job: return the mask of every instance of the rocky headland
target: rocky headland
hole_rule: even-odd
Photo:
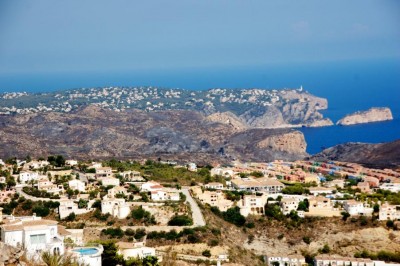
[[[386,107],[382,108],[373,107],[368,110],[364,111],[359,111],[352,114],[347,115],[341,119],[337,122],[337,125],[352,125],[365,123],[376,122],[382,121],[393,120],[393,118],[392,113],[390,109]]]
[[[276,159],[293,160],[307,156],[305,139],[301,132],[291,129],[272,129],[250,128],[241,123],[228,113],[220,115],[206,116],[199,112],[186,110],[169,110],[148,112],[143,110],[131,109],[120,111],[111,110],[93,105],[89,105],[67,113],[59,112],[49,112],[14,115],[0,115],[0,158],[7,158],[13,156],[24,157],[28,155],[36,157],[58,154],[79,159],[99,159],[112,158],[129,159],[158,158],[182,161],[192,161],[209,163],[213,161],[228,162],[234,159],[262,161],[268,161]]]
[[[348,143],[342,144],[323,150],[322,152],[312,156],[312,160],[324,161],[333,160],[359,163],[373,168],[400,168],[400,139],[392,142],[375,144],[365,143]]]

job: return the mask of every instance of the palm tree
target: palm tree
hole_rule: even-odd
[[[77,261],[70,255],[64,255],[54,254],[48,251],[41,253],[41,258],[44,263],[48,266],[88,266],[87,264],[81,263]]]

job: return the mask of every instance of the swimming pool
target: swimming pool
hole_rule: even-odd
[[[88,247],[90,248],[77,248],[72,250],[75,252],[77,252],[81,254],[82,255],[91,255],[95,254],[99,252],[100,251],[96,248]]]

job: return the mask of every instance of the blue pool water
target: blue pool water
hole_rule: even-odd
[[[78,249],[73,249],[74,252],[77,252],[81,254],[82,255],[92,255],[98,253],[98,249],[94,248],[76,248]]]

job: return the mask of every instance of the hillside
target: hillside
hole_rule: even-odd
[[[12,156],[24,157],[28,155],[35,157],[46,156],[50,154],[59,154],[84,160],[88,158],[99,159],[112,157],[126,159],[158,158],[188,161],[205,162],[209,163],[214,160],[227,162],[237,158],[245,160],[266,160],[283,159],[290,160],[299,159],[307,155],[305,151],[306,144],[302,133],[289,129],[250,129],[238,130],[235,126],[211,121],[199,112],[182,110],[178,111],[159,111],[147,112],[135,109],[131,109],[119,112],[98,107],[92,105],[67,113],[55,112],[39,113],[20,115],[0,115],[0,146],[0,157],[5,158]]]
[[[324,150],[320,153],[313,156],[312,159],[321,161],[328,160],[334,160],[341,161],[354,162],[366,165],[366,166],[382,168],[389,167],[395,168],[400,166],[400,139],[392,142],[376,144],[360,143],[347,143],[338,145]]]
[[[198,90],[171,89],[151,87],[109,87],[105,88],[85,88],[54,92],[29,94],[25,93],[6,93],[0,94],[0,114],[26,114],[52,112],[58,112],[69,113],[88,105],[95,105],[106,109],[118,111],[137,109],[151,112],[155,111],[184,110],[197,111],[206,116],[210,116],[210,120],[220,120],[229,121],[240,127],[261,128],[277,128],[311,126],[321,126],[332,125],[332,121],[323,117],[319,110],[326,109],[328,105],[327,100],[313,95],[301,89],[266,90],[262,89],[220,89]]]

